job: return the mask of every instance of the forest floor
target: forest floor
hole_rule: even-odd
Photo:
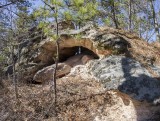
[[[1,121],[49,121],[97,121],[145,121],[149,119],[154,121],[158,121],[160,118],[160,107],[151,105],[146,102],[139,102],[130,98],[130,97],[117,91],[106,91],[102,88],[101,84],[93,80],[84,80],[77,77],[72,77],[68,78],[64,78],[57,80],[57,103],[55,108],[54,98],[54,94],[51,90],[50,84],[39,85],[29,84],[20,84],[18,88],[18,100],[15,99],[14,87],[9,80],[4,82],[5,88],[0,90],[0,117]]]

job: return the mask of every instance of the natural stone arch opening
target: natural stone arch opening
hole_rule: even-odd
[[[73,38],[68,38],[64,37],[64,38],[62,37],[60,42],[59,40],[59,62],[61,63],[68,59],[69,58],[76,55],[80,46],[82,53],[86,53],[84,54],[93,56],[93,59],[97,59],[104,55],[108,55],[109,54],[108,50],[102,50],[97,48],[95,43],[92,40],[88,39],[83,39],[77,40]],[[41,43],[41,54],[40,52],[35,60],[39,61],[39,62],[43,63],[48,66],[54,64],[54,58],[56,54],[56,46],[55,41],[53,41],[49,39],[47,39]]]
[[[71,72],[72,67],[74,67],[78,65],[84,65],[89,61],[93,59],[99,59],[99,56],[93,52],[93,51],[81,46],[76,46],[72,47],[68,47],[62,48],[60,50],[59,57],[59,63],[57,69],[56,78],[61,78],[65,76]],[[44,67],[44,68],[40,70],[35,74],[33,78],[34,82],[36,82],[35,84],[46,82],[47,82],[53,78],[53,72],[55,68],[55,64],[53,63],[52,65]]]
[[[88,55],[92,57],[94,59],[99,59],[99,56],[91,50],[90,50],[87,48],[80,46],[76,46],[72,47],[67,47],[60,49],[59,58],[59,62],[63,62],[67,60],[69,58],[73,56],[81,54],[84,55]]]

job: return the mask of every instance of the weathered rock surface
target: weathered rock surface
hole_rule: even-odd
[[[76,66],[77,65],[82,65],[86,64],[89,60],[93,59],[93,57],[88,55],[80,54],[78,55],[74,55],[76,56],[71,57],[68,59],[63,63],[59,63],[58,65],[57,72],[57,76],[56,76],[57,78],[62,77],[70,73],[72,67]],[[37,82],[47,82],[52,80],[53,79],[53,75],[55,68],[55,64],[54,64],[50,66],[48,66],[38,71],[34,76],[33,80]]]
[[[87,25],[79,30],[62,30],[60,31],[61,39],[59,40],[60,50],[60,62],[64,62],[65,61],[69,58],[73,56],[78,52],[78,48],[80,47],[84,50],[82,53],[89,55],[97,59],[98,58],[102,58],[112,54],[123,54],[134,58],[140,62],[140,63],[147,64],[148,60],[152,66],[155,63],[160,63],[160,59],[159,61],[160,55],[156,53],[158,52],[158,48],[157,47],[155,48],[149,45],[145,42],[143,41],[135,35],[128,32],[122,30],[118,30],[111,28],[106,27],[96,28],[91,25]],[[20,64],[21,66],[22,64],[22,68],[25,73],[29,72],[28,73],[27,75],[32,75],[28,78],[30,79],[34,77],[33,76],[38,70],[50,65],[54,64],[54,60],[53,57],[55,56],[56,52],[56,46],[55,41],[49,38],[43,38],[45,37],[40,38],[40,35],[37,40],[37,38],[30,40],[32,41],[22,43],[20,48],[22,53],[21,54],[23,55],[20,60]],[[27,64],[30,63],[36,63],[37,66],[33,66],[29,68],[25,67],[23,67],[23,65]],[[35,71],[31,74],[30,68]],[[81,36],[80,38],[75,37],[78,35],[82,35]],[[23,44],[24,47],[22,47]]]
[[[65,63],[71,66],[72,67],[76,66],[77,65],[84,65],[85,64],[90,60],[94,59],[94,57],[89,55],[82,54],[78,54],[78,55],[73,56],[67,59],[64,63]]]
[[[67,37],[62,35],[62,39],[59,41],[60,47],[60,55],[62,55],[61,53],[61,49],[63,53],[63,49],[68,48],[70,48],[78,46],[84,47],[98,55],[99,57],[108,55],[112,53],[114,48],[114,52],[121,53],[125,53],[130,46],[128,42],[122,37],[111,34],[106,34],[102,35],[96,35],[96,37],[90,37],[93,39],[83,37],[82,39],[78,40],[72,37]],[[43,49],[49,52],[55,53],[56,51],[56,47],[55,42],[49,39],[42,41],[40,44]],[[41,51],[43,52],[39,53],[38,57],[43,63],[43,60],[48,60],[49,62],[48,58],[51,58],[53,55],[50,55],[51,57],[47,57],[48,55],[45,54],[45,51]],[[68,52],[64,53],[62,54],[64,55],[68,54],[66,53]],[[40,57],[44,56],[43,57],[43,58]]]
[[[151,102],[157,102],[156,99],[157,101],[160,97],[160,80],[158,80],[152,77],[152,75],[138,62],[132,59],[128,58],[124,56],[110,56],[101,60],[93,61],[91,64],[91,73],[102,83],[103,83],[106,90],[119,90],[129,95],[133,98],[139,100],[145,100]]]
[[[160,117],[159,116],[160,110],[158,105],[152,105],[148,103],[145,101],[138,101],[137,99],[133,98],[127,94],[125,94],[121,92],[116,89],[108,91],[104,87],[103,89],[103,84],[99,83],[97,83],[97,79],[90,73],[91,71],[87,68],[93,65],[91,64],[96,61],[94,60],[95,61],[91,61],[85,65],[78,65],[74,67],[71,69],[71,73],[64,77],[59,79],[57,83],[61,85],[66,90],[69,92],[75,91],[80,95],[85,95],[88,97],[86,98],[84,102],[83,107],[78,108],[72,108],[75,109],[72,113],[73,115],[75,111],[77,115],[82,115],[77,117],[78,119],[82,119],[89,121],[158,121]],[[91,98],[92,101],[87,101],[91,99],[86,95],[90,94],[91,94],[93,95],[93,99]],[[94,94],[97,95],[99,94],[103,96],[98,97],[94,96]],[[89,111],[84,111],[85,109],[89,109]],[[91,117],[87,119],[83,119],[87,117]],[[85,108],[85,103],[87,105]],[[104,93],[105,95],[102,94]],[[63,115],[66,116],[68,115]]]
[[[124,93],[128,94],[135,99],[140,100],[144,100],[157,103],[159,102],[160,94],[159,95],[160,87],[160,83],[153,75],[154,72],[159,79],[160,75],[160,68],[156,65],[159,61],[158,60],[159,55],[156,55],[158,51],[158,47],[155,48],[147,44],[143,41],[139,41],[140,39],[136,36],[121,30],[117,30],[109,28],[101,28],[97,29],[91,26],[83,28],[79,30],[74,30],[60,31],[61,39],[59,40],[60,50],[60,61],[61,63],[59,68],[57,77],[61,77],[65,75],[73,73],[73,70],[70,68],[77,66],[77,67],[74,71],[80,70],[82,74],[82,72],[79,65],[85,65],[88,61],[96,58],[97,59],[100,57],[100,60],[95,60],[88,67],[93,76],[98,80],[103,83],[106,90],[110,90],[117,89]],[[27,48],[21,48],[24,56],[21,58],[22,66],[23,64],[26,76],[25,77],[27,81],[27,79],[34,80],[38,82],[43,82],[51,80],[53,76],[53,71],[55,66],[53,58],[56,52],[56,45],[54,41],[49,38],[45,39],[37,40],[31,43],[27,43]],[[78,48],[82,48],[82,53],[79,55],[74,55],[79,52]],[[113,54],[122,54],[125,56],[108,56]],[[81,34],[81,38],[76,38],[76,34]],[[145,68],[144,65],[148,65],[148,68]],[[84,77],[87,79],[87,72]],[[128,57],[136,58],[134,60]],[[34,63],[34,65],[29,65],[30,63]]]
[[[112,34],[109,34],[101,36],[99,35],[93,39],[85,38],[78,40],[77,40],[73,37],[68,37],[62,36],[62,38],[59,42],[60,46],[60,61],[62,61],[69,57],[74,56],[77,51],[74,47],[81,47],[86,48],[87,51],[83,52],[86,53],[88,50],[89,54],[90,55],[94,57],[94,58],[103,57],[112,53],[124,53],[127,51],[127,47],[129,47],[129,45],[126,40],[125,41],[122,37],[116,36]],[[32,50],[32,52],[28,52],[33,56],[29,56],[30,60],[27,56],[23,59],[25,61],[33,62],[33,63],[42,64],[46,66],[54,63],[53,56],[55,55],[56,51],[56,49],[55,42],[49,39],[45,39],[47,40],[43,40],[37,45],[33,48],[33,47],[30,49],[28,51]],[[26,56],[27,55],[31,55],[26,52]],[[38,70],[35,66],[35,70],[37,70],[38,72]],[[89,57],[85,57],[86,59]],[[25,60],[26,57],[28,59]],[[86,62],[81,62],[84,63]],[[93,38],[92,36],[91,38]],[[101,38],[102,36],[102,40]],[[114,48],[114,52],[113,51]],[[113,41],[114,40],[116,41]]]
[[[160,55],[156,53],[159,52],[159,48],[150,46],[150,45],[143,41],[135,35],[127,32],[106,27],[102,28],[96,28],[89,26],[90,27],[85,27],[79,30],[69,30],[60,32],[61,38],[59,41],[60,47],[60,62],[58,66],[57,73],[58,107],[60,110],[59,115],[64,120],[73,118],[73,120],[100,121],[154,121],[158,121],[160,112],[159,106],[152,105],[152,103],[156,104],[160,104],[160,80],[157,79],[160,77],[160,66],[156,66],[160,63]],[[43,83],[47,82],[53,79],[53,74],[55,67],[53,57],[56,53],[56,45],[54,41],[49,38],[45,39],[43,38],[30,42],[22,43],[25,47],[20,48],[23,55],[21,58],[20,63],[24,72],[23,78],[32,80]],[[30,120],[35,120],[29,117],[34,113],[34,117],[40,120],[45,120],[45,117],[49,117],[51,121],[55,119],[53,114],[55,107],[50,107],[53,112],[50,112],[44,116],[44,112],[48,110],[49,103],[53,101],[47,101],[52,97],[49,97],[50,85],[40,85],[34,85],[35,87],[31,89],[25,87],[26,90],[20,89],[20,95],[25,95],[19,98],[26,101],[21,101],[25,106],[23,107],[28,107],[29,115],[25,115]],[[11,93],[13,93],[14,88],[9,88]],[[77,38],[77,35],[81,35],[81,38]],[[76,54],[79,53],[79,49],[81,49],[81,54]],[[32,93],[34,88],[34,94]],[[28,94],[24,94],[28,91]],[[99,60],[92,60],[97,59]]]
[[[34,81],[43,83],[46,82],[53,80],[53,74],[55,70],[55,64],[44,68],[40,70],[34,75],[33,79]],[[56,77],[58,78],[68,74],[70,72],[71,68],[72,67],[64,63],[59,63],[57,69],[57,73]]]

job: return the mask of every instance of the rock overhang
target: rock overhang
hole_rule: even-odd
[[[92,56],[94,60],[95,59],[103,58],[109,55],[114,54],[123,54],[127,52],[129,44],[123,37],[106,32],[102,32],[94,28],[89,28],[88,30],[87,26],[85,30],[83,29],[77,32],[77,30],[71,30],[70,32],[64,33],[60,33],[60,38],[58,42],[60,51],[59,56],[59,62],[62,63],[68,59],[69,58],[76,55],[77,52],[78,54],[78,48],[81,48],[81,50],[83,54]],[[25,74],[28,72],[27,76],[28,75],[31,79],[36,72],[45,67],[54,64],[54,58],[56,54],[56,43],[53,39],[49,38],[45,38],[40,41],[38,39],[35,44],[33,43],[28,47],[27,48],[27,52],[25,52],[25,56],[22,59],[22,61],[27,61],[22,63],[35,63],[35,67],[30,67],[26,69]],[[75,36],[80,35],[79,39]],[[31,72],[33,73],[31,75],[30,71]]]
[[[98,29],[94,28],[88,28],[90,29],[83,30],[79,33],[78,34],[77,30],[72,30],[68,32],[64,33],[60,33],[60,38],[59,42],[60,48],[60,62],[62,63],[72,56],[76,55],[77,51],[79,47],[82,48],[83,52],[88,55],[92,55],[93,59],[104,58],[110,55],[126,55],[132,58],[132,57],[136,59],[136,60],[140,60],[144,54],[142,53],[137,53],[136,50],[138,46],[141,50],[143,49],[141,46],[143,42],[144,46],[147,43],[140,41],[138,42],[141,44],[137,44],[135,48],[136,40],[134,39],[139,39],[138,37],[129,33],[127,33],[123,32],[125,31],[108,28],[103,29],[101,28]],[[33,50],[30,49],[30,51],[33,51],[28,53],[33,53],[34,57],[32,55],[32,59],[29,59],[29,63],[35,63],[34,74],[38,71],[38,70],[50,65],[54,64],[54,57],[56,53],[56,42],[49,38],[46,38],[36,43],[36,45],[32,44],[34,45]],[[75,36],[77,35],[80,34],[80,39]],[[137,56],[137,54],[142,54],[142,56]],[[30,58],[30,56],[26,57],[24,58]]]
[[[101,34],[103,35],[98,35],[94,37],[86,38],[86,35],[82,36],[81,40],[74,37],[70,36],[69,37],[65,35],[64,37],[63,34],[60,38],[59,42],[60,56],[64,54],[65,52],[67,55],[67,50],[68,52],[68,54],[72,52],[68,50],[70,49],[68,48],[72,49],[78,47],[80,47],[88,49],[90,51],[91,51],[100,58],[107,56],[111,54],[122,54],[127,53],[128,49],[129,48],[131,47],[129,43],[122,37],[113,35],[114,34]],[[52,58],[54,57],[52,56],[56,53],[56,42],[51,39],[46,39],[40,43],[41,47],[39,47],[43,50],[42,53],[39,54],[39,57],[41,57],[45,55],[47,56],[49,55],[53,57],[49,57]],[[39,59],[43,61],[43,59],[41,58]],[[49,54],[52,53],[52,55]],[[48,54],[45,53],[47,52]],[[71,55],[73,55],[72,53]],[[46,62],[46,59],[45,60]]]

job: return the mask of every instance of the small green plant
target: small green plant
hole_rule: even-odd
[[[83,37],[82,36],[81,34],[77,34],[73,37],[77,40],[79,40]]]

